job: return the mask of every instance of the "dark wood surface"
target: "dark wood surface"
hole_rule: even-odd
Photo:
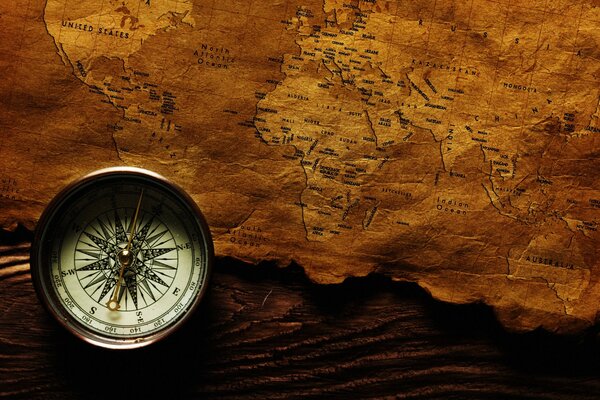
[[[29,275],[28,258],[30,233],[19,228],[15,233],[0,233],[0,397],[30,399],[149,398],[313,398],[486,399],[600,399],[600,348],[596,328],[576,337],[560,337],[544,332],[513,334],[504,332],[485,305],[457,306],[436,302],[415,285],[392,282],[380,276],[351,280],[336,286],[319,286],[309,282],[298,267],[279,269],[269,264],[253,266],[227,259],[218,260],[210,291],[199,311],[183,329],[164,341],[143,349],[128,351],[111,351],[95,348],[73,337],[50,318],[37,300]]]

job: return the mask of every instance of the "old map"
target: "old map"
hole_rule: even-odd
[[[189,191],[209,219],[217,254],[255,262],[268,259],[284,266],[296,261],[316,283],[337,283],[348,277],[378,273],[419,284],[436,298],[453,303],[486,302],[506,327],[520,331],[543,327],[551,331],[574,332],[595,324],[600,308],[600,106],[600,5],[597,0],[399,0],[278,0],[274,1],[210,0],[8,0],[0,4],[0,223],[6,230],[22,224],[31,229],[49,200],[67,183],[96,169],[118,165],[139,166],[160,172]]]

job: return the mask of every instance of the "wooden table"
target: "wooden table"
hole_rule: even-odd
[[[349,281],[341,285],[319,286],[308,281],[298,267],[279,269],[269,264],[253,266],[227,259],[218,259],[210,292],[196,316],[174,336],[150,347],[131,351],[110,351],[92,347],[73,337],[50,318],[37,300],[29,275],[28,256],[31,234],[19,228],[14,234],[0,233],[0,397],[34,399],[149,398],[310,398],[489,399],[600,399],[600,346],[595,329],[577,337],[560,337],[544,332],[513,334],[503,331],[488,308],[482,305],[455,306],[436,302],[414,284],[399,283],[377,276]]]

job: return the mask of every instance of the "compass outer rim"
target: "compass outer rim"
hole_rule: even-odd
[[[144,347],[167,337],[174,333],[189,320],[196,310],[207,292],[211,279],[214,261],[214,247],[210,228],[198,205],[187,192],[178,185],[156,172],[137,167],[125,166],[115,166],[96,170],[69,183],[58,192],[48,204],[42,213],[36,225],[30,252],[30,269],[33,285],[38,299],[49,312],[61,325],[78,338],[93,345],[110,349],[131,349]],[[206,251],[205,278],[191,304],[176,321],[164,328],[151,334],[129,339],[112,339],[98,334],[90,330],[82,329],[85,325],[69,317],[63,302],[59,300],[54,291],[48,289],[48,283],[52,287],[50,274],[46,272],[48,282],[44,281],[44,262],[50,266],[50,255],[45,236],[49,226],[56,214],[71,195],[100,179],[117,175],[129,175],[148,180],[163,186],[174,193],[183,204],[187,206],[197,222],[203,237],[199,245]],[[65,315],[59,314],[57,307],[65,310]]]

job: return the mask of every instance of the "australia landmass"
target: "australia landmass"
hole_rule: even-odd
[[[156,170],[186,189],[201,207],[211,227],[217,254],[253,262],[272,260],[283,266],[296,261],[316,283],[338,283],[349,277],[380,273],[395,280],[416,282],[438,299],[454,303],[483,302],[493,307],[500,321],[511,330],[531,330],[539,327],[558,332],[577,332],[596,323],[600,306],[599,222],[600,218],[600,84],[600,8],[592,1],[535,1],[517,6],[508,1],[433,2],[357,1],[298,1],[263,4],[232,2],[85,1],[49,0],[19,11],[18,0],[2,8],[9,31],[1,32],[0,67],[7,78],[0,88],[3,135],[0,141],[0,223],[7,229],[21,223],[32,230],[43,208],[64,184],[98,168],[123,164]]]

